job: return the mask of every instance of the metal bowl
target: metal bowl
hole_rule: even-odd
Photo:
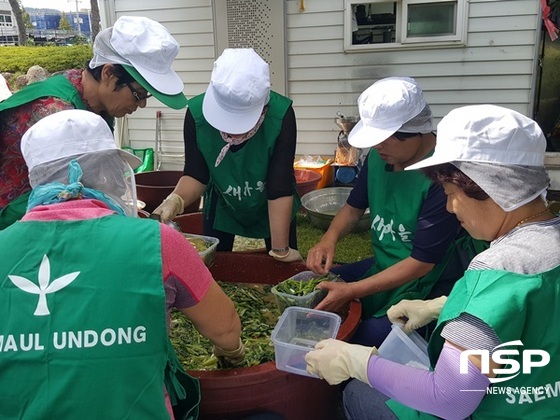
[[[323,230],[327,230],[332,220],[336,214],[344,205],[353,187],[332,187],[330,188],[325,188],[312,191],[306,194],[301,198],[302,204],[306,211],[307,216],[311,224]],[[352,232],[361,232],[369,229],[371,224],[370,219],[370,213],[368,208],[353,229]]]

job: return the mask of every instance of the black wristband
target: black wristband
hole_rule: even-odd
[[[287,252],[290,249],[288,245],[287,247],[279,248],[272,248],[272,251],[275,253]]]

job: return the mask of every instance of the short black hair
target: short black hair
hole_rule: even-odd
[[[459,188],[469,197],[481,201],[483,201],[491,197],[477,184],[470,178],[451,163],[447,163],[438,165],[420,169],[428,178],[443,185],[444,182],[454,184]]]
[[[113,73],[117,79],[116,87],[121,87],[136,81],[124,68],[121,64],[111,64],[113,68]],[[95,80],[100,81],[102,72],[104,65],[97,66],[93,69],[89,67],[89,61],[86,67],[87,71],[90,73]]]

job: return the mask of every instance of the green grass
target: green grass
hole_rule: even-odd
[[[350,263],[363,260],[373,256],[370,243],[370,230],[358,233],[351,233],[347,235],[339,241],[336,248],[334,262],[339,263]],[[303,258],[306,259],[308,252],[313,246],[319,242],[325,231],[314,226],[309,221],[306,214],[302,213],[296,214],[297,230],[298,249]],[[264,240],[236,236],[233,247],[233,251],[264,250]]]
[[[349,263],[359,261],[373,256],[370,243],[370,238],[371,232],[369,230],[359,233],[350,233],[337,243],[334,261],[340,263]],[[298,247],[301,254],[305,260],[309,250],[319,241],[324,233],[324,231],[312,225],[305,214],[297,213],[297,229]]]

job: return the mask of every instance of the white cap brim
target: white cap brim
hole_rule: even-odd
[[[239,134],[243,134],[249,131],[255,126],[259,119],[266,102],[266,97],[261,105],[253,107],[251,110],[226,110],[217,102],[213,87],[211,83],[207,89],[203,100],[202,109],[204,117],[210,125],[222,132],[235,135]]]
[[[164,94],[169,95],[176,95],[183,92],[184,84],[180,77],[171,69],[165,73],[156,73],[146,69],[140,64],[131,61],[131,66],[138,71],[143,78],[155,89]]]
[[[443,156],[440,154],[435,153],[432,156],[405,168],[405,170],[410,170],[419,169],[431,166],[434,166],[447,163],[450,163],[457,160],[456,158],[447,156]]]
[[[374,128],[366,125],[360,120],[354,127],[349,134],[348,140],[351,146],[359,148],[367,148],[375,146],[381,143],[393,135],[402,126],[400,125],[384,129]]]

